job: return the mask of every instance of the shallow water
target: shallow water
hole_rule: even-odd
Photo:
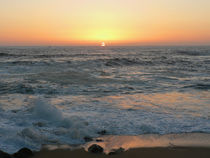
[[[106,134],[117,135],[164,134],[174,133],[197,132],[210,133],[210,47],[95,47],[0,47],[0,149],[10,152],[13,152],[22,147],[28,147],[37,150],[41,147],[41,144],[84,144],[84,136],[97,137],[101,135],[97,133],[106,129]]]

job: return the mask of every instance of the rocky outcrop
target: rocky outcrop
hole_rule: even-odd
[[[104,149],[100,146],[96,144],[91,145],[88,149],[88,152],[95,153],[103,153]]]
[[[86,136],[82,139],[84,139],[86,143],[87,142],[93,141],[93,138],[89,137],[90,136]]]
[[[96,132],[101,135],[106,135],[107,133],[107,131],[105,130],[101,130],[103,131]]]
[[[126,150],[124,148],[120,148],[118,149],[114,149],[108,154],[110,155],[114,155],[124,152]]]
[[[33,156],[33,152],[29,149],[27,148],[23,148],[21,149],[17,152],[12,155],[16,158],[29,158]]]
[[[11,155],[0,150],[0,158],[12,158],[12,156]]]

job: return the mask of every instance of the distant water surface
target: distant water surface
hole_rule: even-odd
[[[42,144],[84,144],[84,136],[95,137],[99,137],[103,130],[105,134],[116,135],[166,134],[175,133],[190,133],[195,132],[210,133],[210,47],[0,47],[0,149],[10,152],[13,152],[22,147],[28,147],[32,149],[39,149]]]

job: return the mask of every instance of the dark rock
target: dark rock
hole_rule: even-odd
[[[41,122],[37,122],[32,124],[35,126],[40,127],[41,127],[45,126],[45,124]]]
[[[94,145],[91,145],[88,149],[89,152],[94,153],[102,153],[104,150],[102,147],[96,144],[92,144]]]
[[[103,140],[101,139],[96,139],[96,142],[103,142]]]
[[[17,152],[12,155],[16,158],[28,158],[33,156],[33,152],[29,149],[27,148],[23,148],[21,149]]]
[[[102,131],[97,132],[98,134],[103,135],[107,134],[107,131],[106,130],[102,130]]]
[[[16,113],[20,110],[10,110],[14,113]]]
[[[0,158],[12,158],[12,156],[11,155],[0,150]]]
[[[114,155],[124,152],[126,150],[124,148],[120,148],[118,149],[114,149],[108,154],[110,155]]]
[[[94,141],[93,140],[91,137],[87,136],[86,136],[83,138],[85,141],[86,142]]]

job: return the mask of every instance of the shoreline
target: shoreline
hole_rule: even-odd
[[[71,157],[84,158],[113,158],[111,157],[118,158],[137,158],[141,157],[146,158],[154,158],[158,157],[165,158],[188,158],[186,157],[195,158],[210,158],[210,134],[200,133],[183,133],[181,134],[168,134],[166,135],[150,134],[135,136],[122,136],[106,135],[96,138],[82,146],[74,147],[66,145],[55,146],[43,146],[42,150],[36,153],[33,158],[49,158],[47,157],[56,158],[60,157],[65,158]]]
[[[24,148],[24,151],[22,152],[19,151],[11,155],[0,151],[0,158],[62,158],[69,158],[73,157],[80,158],[132,158],[137,158],[141,157],[146,158],[154,158],[158,157],[165,158],[189,158],[187,157],[194,158],[209,158],[210,156],[210,147],[154,147],[150,148],[152,147],[147,148],[146,147],[142,148],[136,148],[121,152],[112,154],[98,153],[94,153],[88,152],[83,148],[71,150],[72,149],[58,149],[52,150],[42,149],[39,151],[35,151],[33,152],[28,149]]]
[[[27,158],[31,157],[36,158],[49,158],[47,157],[56,158],[65,158],[69,157],[88,158],[101,158],[111,157],[120,158],[136,158],[141,156],[145,158],[161,157],[164,158],[184,158],[188,157],[195,158],[205,158],[210,157],[210,134],[204,133],[183,133],[181,134],[169,134],[165,135],[153,134],[148,134],[135,136],[131,136],[109,135],[105,135],[96,138],[86,137],[87,142],[82,145],[69,145],[65,144],[49,145],[51,144],[42,145],[41,149],[37,151],[32,151],[27,148],[23,148],[15,153],[8,154],[0,149],[0,158]],[[24,155],[20,157],[16,155]]]
[[[195,158],[209,158],[210,156],[210,148],[204,147],[171,147],[173,148],[167,147],[159,147],[155,148],[141,148],[131,149],[127,151],[120,153],[112,155],[107,155],[102,153],[96,154],[88,152],[83,149],[77,149],[73,150],[65,149],[57,149],[52,151],[48,150],[41,150],[41,151],[34,154],[33,158],[49,158],[47,157],[54,158],[61,158],[59,157],[66,158],[74,157],[81,158],[113,158],[111,157],[118,158],[137,158],[141,157],[146,158],[153,158],[157,157],[166,158],[188,158],[186,157]]]

